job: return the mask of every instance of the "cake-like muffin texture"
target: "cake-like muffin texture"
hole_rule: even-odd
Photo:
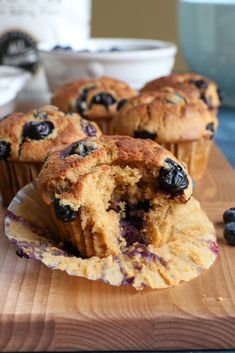
[[[95,121],[100,127],[105,134],[109,133],[109,127],[114,115],[119,109],[125,101],[127,99],[137,94],[137,92],[124,82],[108,77],[102,77],[97,79],[81,79],[61,86],[54,94],[51,100],[52,104],[56,105],[62,110],[66,112],[72,111],[77,112],[84,118]]]
[[[178,159],[183,161],[187,164],[190,175],[195,179],[200,179],[205,171],[213,138],[218,126],[218,120],[214,110],[209,110],[204,102],[198,99],[195,100],[188,97],[181,91],[168,87],[161,91],[143,93],[131,99],[124,104],[114,119],[112,129],[113,134],[128,135],[136,138],[149,139],[153,140],[172,152]]]
[[[136,244],[156,247],[167,242],[169,237],[173,236],[174,212],[176,205],[186,203],[190,198],[192,191],[192,182],[185,166],[180,163],[172,154],[151,140],[136,139],[126,136],[101,136],[97,138],[88,138],[75,142],[64,149],[51,154],[46,161],[39,175],[39,189],[44,201],[49,207],[53,219],[58,229],[59,240],[73,247],[82,257],[87,258],[94,256],[103,257],[120,255]]]
[[[94,123],[81,118],[77,113],[65,113],[53,106],[45,106],[45,107],[25,113],[16,112],[6,117],[0,121],[0,187],[3,198],[4,204],[8,204],[17,191],[36,177],[48,153],[61,146],[66,146],[74,141],[87,136],[99,136],[101,132],[98,126]]]
[[[213,109],[217,111],[222,101],[223,95],[217,84],[213,81],[207,78],[196,73],[173,73],[173,74],[156,79],[153,80],[145,84],[141,91],[142,92],[156,91],[160,90],[165,87],[171,87],[179,91],[181,91],[187,96],[192,99],[200,99],[207,105],[209,109]]]

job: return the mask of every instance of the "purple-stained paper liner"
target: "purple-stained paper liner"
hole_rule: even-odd
[[[177,223],[174,237],[167,243],[158,248],[154,248],[150,245],[136,244],[128,248],[118,256],[110,256],[103,258],[94,257],[83,259],[62,244],[57,241],[58,230],[50,218],[47,207],[41,199],[35,183],[31,183],[19,191],[9,206],[5,221],[5,232],[10,241],[17,246],[19,256],[40,261],[51,269],[59,269],[65,271],[70,275],[85,277],[91,280],[101,280],[112,285],[130,285],[137,289],[141,289],[147,286],[159,289],[177,285],[181,282],[190,280],[196,277],[204,270],[209,268],[215,260],[219,251],[214,231],[214,227],[200,207],[199,202],[192,198],[187,204],[177,206],[175,217]]]

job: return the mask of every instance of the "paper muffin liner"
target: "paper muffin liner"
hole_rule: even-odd
[[[33,181],[38,175],[41,168],[42,164],[41,162],[32,162],[18,161],[2,160],[0,163],[0,191],[2,195],[4,206],[8,206],[11,201],[18,191],[26,185]]]
[[[91,280],[100,280],[115,286],[130,285],[137,289],[141,289],[147,286],[153,288],[164,288],[177,285],[183,281],[188,281],[196,277],[204,270],[209,268],[216,259],[219,249],[217,244],[213,226],[201,209],[198,201],[192,198],[187,204],[179,205],[177,211],[179,223],[178,232],[171,241],[158,248],[136,243],[119,256],[109,256],[101,258],[95,256],[83,259],[64,246],[63,242],[57,240],[58,229],[48,215],[48,208],[41,199],[35,184],[31,183],[18,192],[10,204],[5,221],[5,232],[10,241],[18,247],[21,256],[40,261],[45,264],[48,268],[66,271],[69,275],[85,277]]]
[[[189,173],[194,180],[198,180],[201,179],[206,169],[211,148],[212,144],[212,141],[208,139],[201,139],[199,140],[190,142],[168,143],[161,143],[161,147],[162,146],[173,153],[176,157],[178,159],[186,163],[188,168]]]

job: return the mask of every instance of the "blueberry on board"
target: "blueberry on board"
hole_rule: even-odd
[[[161,167],[159,175],[159,183],[161,188],[166,191],[174,195],[176,195],[180,193],[185,189],[188,187],[189,183],[188,177],[180,165],[179,165],[174,161],[169,158],[168,158],[164,161],[168,164],[168,168]]]
[[[217,87],[217,92],[220,102],[222,102],[224,98],[224,94],[219,87],[218,89]]]
[[[234,208],[230,208],[224,212],[223,217],[224,224],[225,223],[232,222],[235,222],[235,206]]]
[[[9,142],[2,140],[0,140],[0,160],[6,159],[8,158],[10,154],[11,146]]]
[[[146,130],[139,130],[134,131],[134,137],[137,138],[144,139],[148,139],[155,140],[157,136],[157,133],[153,132],[150,132]]]
[[[93,96],[90,103],[90,107],[95,104],[97,104],[105,106],[106,110],[108,110],[110,105],[114,104],[116,101],[116,99],[109,93],[105,92],[101,92]]]
[[[208,130],[212,132],[212,135],[210,136],[210,140],[212,140],[214,136],[215,128],[214,129],[214,124],[212,121],[210,124],[209,122],[206,126],[206,130]]]
[[[200,89],[202,89],[203,90],[208,88],[208,83],[205,81],[201,79],[197,80],[193,80],[193,79],[188,82],[192,84],[193,84]]]
[[[53,132],[54,126],[52,122],[48,121],[36,122],[38,121],[32,121],[26,123],[23,128],[23,135],[24,139],[28,138],[32,140],[40,140],[45,138]]]
[[[94,151],[97,149],[97,145],[89,141],[79,141],[75,143],[74,143],[71,148],[69,154],[70,155],[76,154],[82,157],[85,157],[89,155]]]
[[[118,101],[117,105],[117,109],[118,111],[124,106],[127,101],[127,99],[122,99]]]
[[[226,223],[224,227],[224,237],[227,242],[231,245],[235,245],[235,221],[227,223]]]
[[[57,197],[54,201],[54,205],[55,213],[57,218],[64,222],[70,222],[76,219],[78,214],[78,211],[73,211],[69,205],[64,205],[60,204],[60,201]]]

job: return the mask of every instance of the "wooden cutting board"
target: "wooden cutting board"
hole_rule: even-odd
[[[177,287],[159,291],[148,289],[138,292],[128,287],[113,287],[109,285],[69,276],[57,270],[52,271],[38,262],[19,258],[15,254],[15,247],[4,237],[3,224],[5,210],[1,206],[0,254],[0,351],[62,350],[131,350],[184,349],[222,349],[235,347],[235,247],[228,246],[223,239],[223,225],[221,221],[222,214],[228,207],[235,206],[235,172],[218,149],[214,147],[211,156],[208,170],[202,181],[197,183],[195,196],[201,200],[204,209],[215,224],[221,251],[219,257],[213,267],[191,282],[182,284]]]

